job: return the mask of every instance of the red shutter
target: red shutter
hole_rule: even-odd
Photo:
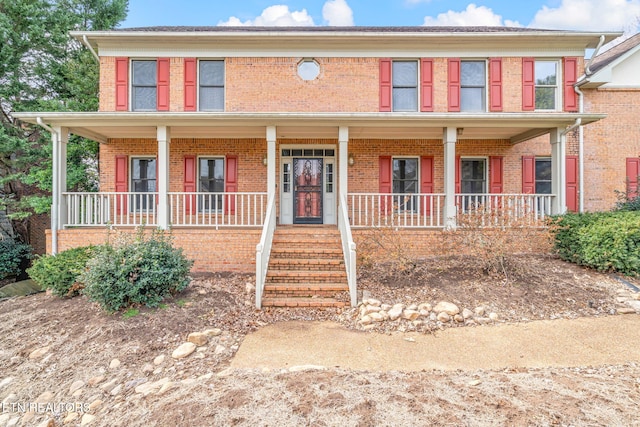
[[[197,95],[197,62],[195,58],[184,58],[184,111],[196,111],[197,109],[196,105]]]
[[[455,193],[461,193],[461,157],[456,155],[455,160]]]
[[[448,112],[460,112],[460,58],[450,58],[448,61]]]
[[[380,61],[380,99],[379,112],[390,112],[392,109],[392,62],[390,58],[381,58]]]
[[[128,157],[124,155],[117,155],[115,159],[115,189],[116,193],[126,193],[128,190]],[[127,212],[127,195],[116,195],[116,214],[123,214]]]
[[[522,156],[522,194],[535,194],[535,156]]]
[[[234,193],[238,191],[238,155],[226,155],[225,176],[225,193]],[[235,214],[235,205],[236,199],[235,195],[227,195],[225,212],[232,215]]]
[[[490,101],[490,111],[495,112],[499,112],[503,110],[502,93],[502,58],[491,58],[489,61],[489,79],[490,91],[489,95]]]
[[[379,156],[379,192],[383,194],[388,194],[392,192],[392,161],[391,156]],[[391,204],[391,201],[389,197],[382,197],[380,204],[381,204],[380,208],[383,213],[389,213],[389,208]]]
[[[578,161],[578,156],[566,156],[566,205],[568,210],[572,212],[578,212],[579,203],[578,200],[578,184],[579,180]]]
[[[433,60],[431,59],[423,58],[421,61],[421,112],[430,112],[434,111],[433,94]]]
[[[126,57],[116,58],[115,68],[116,90],[115,96],[116,104],[116,111],[128,111],[128,91],[129,69],[128,71],[129,59]]]
[[[157,111],[168,111],[170,108],[170,58],[157,58]]]
[[[640,170],[640,158],[627,158],[626,160],[627,196],[628,199],[633,199],[638,197],[638,189]]]
[[[429,157],[423,156],[421,158],[420,173],[421,177],[420,188],[420,193],[428,195],[434,193],[434,158],[430,156]],[[422,206],[426,215],[431,215],[431,207],[432,201],[430,196],[423,196]]]
[[[568,112],[578,112],[578,98],[573,86],[577,81],[577,72],[578,58],[574,57],[565,57],[563,61],[564,91],[564,110]]]
[[[503,193],[503,156],[491,156],[489,159],[490,185],[489,183],[490,193]]]
[[[522,58],[522,111],[531,111],[535,110],[535,60],[532,58]]]
[[[197,168],[196,157],[192,155],[184,155],[184,174],[183,191],[189,193],[196,192],[196,184]],[[185,199],[185,211],[188,216],[196,212],[196,200],[195,196],[190,196]]]

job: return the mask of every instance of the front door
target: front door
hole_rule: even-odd
[[[323,165],[323,160],[320,158],[293,158],[294,183],[293,188],[294,192],[293,196],[294,200],[294,216],[293,220],[294,224],[323,224],[323,211],[322,207],[323,195],[323,181],[322,177]]]

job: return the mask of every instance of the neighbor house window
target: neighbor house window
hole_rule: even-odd
[[[413,210],[417,207],[417,201],[412,194],[417,194],[419,190],[418,181],[418,158],[393,158],[393,185],[392,192],[397,195],[393,199],[394,209],[398,211]],[[409,196],[401,196],[407,194]]]
[[[134,158],[131,159],[131,187],[134,193],[154,193],[157,191],[156,182],[156,158]],[[155,194],[135,194],[131,196],[132,198],[132,206],[134,211],[147,210],[151,210],[155,208]]]
[[[558,61],[547,61],[535,60],[535,110],[556,110],[558,91]]]
[[[393,111],[418,111],[418,65],[417,61],[393,61],[392,66],[392,106]]]
[[[218,211],[222,209],[222,194],[224,191],[224,158],[199,158],[199,193],[211,193],[199,195],[198,207],[200,211]],[[219,193],[217,194],[210,194],[212,193]]]
[[[132,63],[132,111],[156,111],[157,107],[157,66],[155,60],[134,60]]]
[[[486,110],[486,65],[485,61],[461,61],[460,82],[460,110],[466,112],[481,112]]]
[[[552,190],[551,169],[551,158],[535,158],[535,194],[551,194]]]
[[[486,180],[487,174],[486,159],[461,159],[460,169],[461,173],[460,179],[461,183],[461,192],[464,194],[477,194],[486,193],[487,184]]]
[[[225,76],[224,61],[220,60],[201,60],[199,63],[199,111],[224,111],[224,86]]]

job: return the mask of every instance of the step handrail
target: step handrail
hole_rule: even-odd
[[[274,233],[276,226],[275,201],[275,196],[273,193],[269,198],[267,205],[265,220],[263,226],[260,242],[256,246],[256,308],[261,309],[261,303],[271,251]]]
[[[341,240],[349,289],[351,306],[356,308],[357,304],[357,287],[356,264],[356,245],[353,239],[349,219],[347,205],[347,199],[346,195],[341,195],[338,210],[338,226],[341,236]]]

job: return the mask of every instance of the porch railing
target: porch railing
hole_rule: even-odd
[[[207,227],[230,226],[262,226],[265,219],[265,212],[267,201],[267,193],[257,192],[204,193],[168,192],[170,209],[170,221],[173,226],[203,226]]]
[[[271,251],[273,238],[276,226],[275,195],[272,195],[269,199],[266,212],[266,218],[263,227],[260,241],[256,246],[256,307],[261,309],[261,302]]]
[[[443,213],[445,198],[444,194],[353,193],[348,195],[348,206],[349,222],[353,228],[370,227],[426,228],[440,228],[444,226]],[[540,221],[552,214],[552,203],[555,196],[547,194],[455,194],[455,201],[457,222],[459,226],[498,227],[540,225]]]
[[[119,226],[123,225],[130,226],[148,225],[153,226],[157,225],[157,193],[125,192],[102,192],[98,193],[62,193],[67,214],[62,216],[66,226],[99,226],[110,225]]]
[[[374,193],[350,193],[348,197],[348,212],[350,222],[353,228],[362,227],[383,227],[388,226],[404,228],[434,228],[443,227],[443,219],[442,210],[444,206],[444,194],[406,194],[394,193],[390,194]]]
[[[341,236],[342,247],[343,251],[350,295],[351,306],[353,307],[357,306],[357,287],[356,264],[356,245],[353,239],[350,226],[347,205],[347,197],[343,195],[340,199],[340,202],[338,208],[338,226]]]
[[[169,222],[172,227],[195,226],[217,227],[221,226],[246,227],[259,227],[265,222],[267,193],[242,193],[238,192],[224,193],[181,193],[168,193],[169,213]],[[89,226],[143,226],[158,226],[158,193],[138,192],[101,192],[99,193],[63,193],[65,211],[62,216],[64,225],[76,227]]]
[[[456,194],[457,220],[459,226],[502,227],[540,225],[540,222],[552,213],[552,203],[554,196],[547,194]]]

